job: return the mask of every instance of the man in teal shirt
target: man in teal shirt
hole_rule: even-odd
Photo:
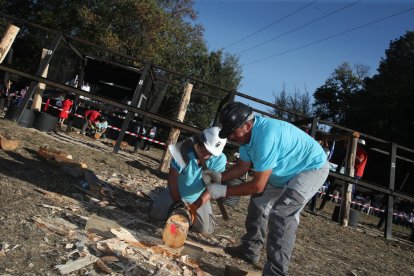
[[[329,173],[329,168],[326,155],[323,149],[312,137],[293,125],[276,119],[254,115],[252,109],[243,103],[234,102],[227,105],[221,110],[220,117],[222,128],[219,135],[222,138],[228,138],[240,144],[240,159],[236,165],[221,174],[207,171],[202,175],[206,180],[211,179],[217,183],[221,183],[242,176],[253,164],[254,172],[253,179],[238,186],[234,187],[218,184],[210,184],[208,190],[213,198],[217,198],[244,195],[251,195],[246,221],[246,234],[241,238],[242,244],[236,247],[225,247],[225,252],[233,256],[241,258],[250,263],[257,265],[264,242],[267,226],[269,230],[267,245],[267,260],[263,270],[263,275],[286,275],[295,240],[299,219],[300,212],[306,204],[324,183]]]
[[[213,127],[203,131],[201,142],[199,144],[199,157],[191,147],[187,153],[188,164],[183,169],[174,158],[171,163],[167,182],[168,187],[162,191],[158,198],[154,202],[149,216],[156,220],[163,221],[167,219],[171,206],[182,201],[186,204],[189,211],[194,219],[191,230],[209,235],[213,232],[215,224],[209,199],[210,195],[207,191],[203,182],[202,175],[202,169],[199,158],[204,159],[208,169],[217,172],[223,172],[225,168],[227,160],[222,151],[226,143],[226,139],[219,138],[220,127]]]

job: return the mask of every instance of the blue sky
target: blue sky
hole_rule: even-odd
[[[306,89],[311,96],[316,88],[320,87],[340,64],[348,61],[352,66],[358,63],[370,66],[370,75],[375,74],[381,60],[385,55],[385,51],[389,46],[390,41],[397,39],[408,31],[414,31],[414,1],[402,0],[319,1],[307,0],[300,1],[256,0],[195,0],[195,9],[198,13],[198,22],[205,27],[205,38],[210,50],[216,50],[222,48],[229,53],[239,55],[243,73],[242,84],[238,91],[270,102],[274,100],[273,93],[278,94],[285,84],[287,93],[291,93],[297,90],[303,93]],[[247,102],[255,107],[261,108],[257,105]]]

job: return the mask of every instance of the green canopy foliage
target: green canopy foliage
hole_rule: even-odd
[[[352,68],[348,62],[345,62],[337,68],[334,71],[326,81],[324,85],[316,89],[314,93],[314,100],[315,115],[320,118],[339,124],[345,123],[347,113],[348,113],[352,103],[353,97],[362,91],[364,83],[364,79],[368,76],[369,67],[359,64],[356,65]]]
[[[311,99],[309,94],[306,90],[303,94],[297,89],[288,96],[284,86],[282,90],[278,95],[274,95],[274,104],[280,108],[272,108],[271,113],[283,119],[290,121],[294,121],[298,120],[303,119],[303,117],[296,115],[292,113],[288,113],[282,110],[287,110],[304,115],[305,116],[311,117],[313,112],[312,109]]]
[[[349,118],[346,122],[346,125],[378,137],[393,141],[410,147],[414,147],[414,114],[412,110],[414,103],[414,32],[407,32],[406,34],[391,42],[389,47],[385,52],[385,57],[381,61],[378,70],[378,74],[366,80],[365,92],[355,98],[353,106],[349,113]]]

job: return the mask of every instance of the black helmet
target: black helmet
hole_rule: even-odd
[[[227,138],[234,130],[242,125],[247,121],[248,117],[252,114],[253,110],[252,108],[242,103],[238,102],[232,102],[223,107],[220,113],[220,120],[222,128],[219,134],[219,138]]]

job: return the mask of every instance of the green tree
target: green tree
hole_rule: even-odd
[[[311,99],[308,92],[301,93],[296,87],[293,94],[287,95],[286,89],[284,84],[283,89],[278,95],[274,95],[274,104],[278,107],[272,108],[271,113],[283,119],[290,121],[295,121],[301,119],[302,117],[295,114],[294,113],[298,113],[308,117],[312,116],[312,110]],[[292,113],[286,112],[282,110],[287,110],[293,112]]]
[[[414,114],[412,110],[414,103],[414,32],[407,32],[406,34],[391,42],[389,47],[385,52],[385,57],[381,61],[378,70],[378,74],[366,80],[366,91],[355,99],[353,107],[350,111],[349,118],[347,125],[372,135],[397,142],[407,146],[414,147]]]
[[[193,8],[194,0],[122,0],[116,1],[102,0],[98,1],[62,0],[51,1],[47,0],[27,0],[17,1],[5,0],[2,7],[11,15],[26,19],[32,22],[87,40],[111,50],[126,54],[179,73],[184,76],[195,77],[218,86],[223,86],[231,90],[237,90],[241,80],[241,69],[238,63],[238,58],[225,53],[221,50],[214,52],[209,52],[203,37],[204,32],[203,27],[196,22],[197,14]],[[21,48],[16,55],[24,66],[31,67],[31,71],[38,66],[41,48],[47,46],[46,39],[50,40],[50,36],[46,32],[36,31],[26,28],[20,39],[23,43]],[[204,96],[189,111],[194,113],[193,121],[203,125],[211,119],[204,119],[202,115],[215,113],[218,103],[225,93],[201,84],[196,84],[196,89],[207,90],[217,96],[217,100],[208,99]],[[182,91],[182,87],[164,86],[160,90],[167,89],[161,108],[164,113],[172,116]],[[143,64],[133,63],[123,58],[114,56],[97,49],[76,44],[85,53],[101,56],[114,61],[123,62],[140,68]],[[183,85],[187,80],[183,77],[179,77],[167,72],[157,72],[167,79]],[[61,61],[54,67],[59,68],[59,76],[63,76],[65,69],[61,65],[74,63]],[[199,104],[206,104],[205,112],[200,112]],[[28,63],[30,56],[33,61]]]
[[[337,68],[334,71],[326,81],[324,85],[316,89],[314,93],[314,97],[315,101],[313,105],[315,109],[315,115],[320,118],[336,123],[341,124],[346,121],[346,115],[350,108],[354,96],[363,90],[364,80],[368,75],[369,71],[369,67],[359,64],[355,65],[353,69],[348,62],[345,62]]]

